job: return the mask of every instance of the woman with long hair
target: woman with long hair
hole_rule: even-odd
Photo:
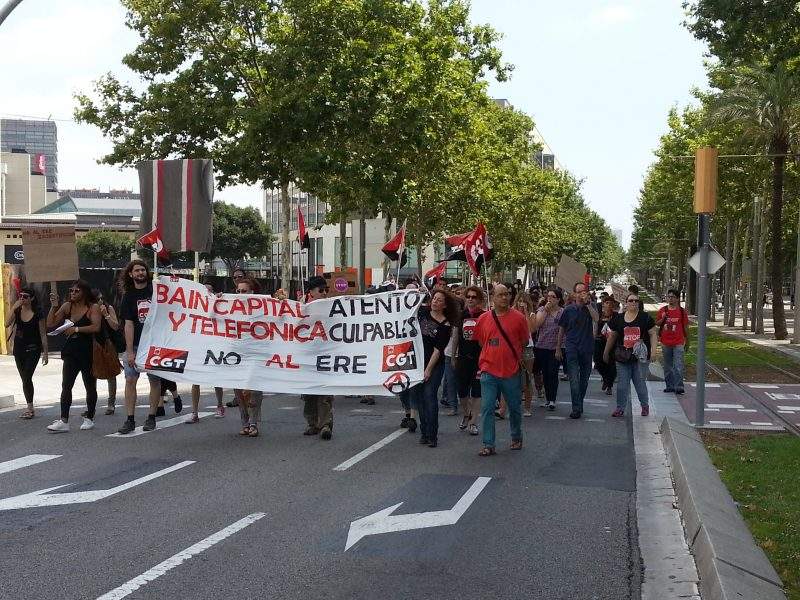
[[[102,292],[97,288],[93,288],[92,292],[96,296],[98,305],[102,319],[101,326],[101,333],[112,342],[118,355],[124,354],[125,348],[124,340],[120,331],[121,325],[114,306],[106,302]],[[107,407],[105,413],[107,415],[112,415],[115,411],[117,384],[116,378],[106,379],[108,391]],[[88,411],[81,414],[85,419]]]
[[[450,340],[452,327],[459,324],[459,304],[453,295],[442,289],[434,291],[428,307],[421,307],[418,314],[418,320],[423,340],[424,354],[424,381],[411,389],[411,397],[416,400],[419,413],[421,434],[420,443],[435,448],[438,444],[438,407],[437,394],[442,379],[444,366],[444,351]]]
[[[522,363],[520,371],[520,375],[522,379],[522,384],[524,404],[524,409],[523,416],[528,417],[532,417],[532,387],[534,356],[534,349],[532,339],[529,335],[528,345],[523,349]],[[529,324],[529,330],[535,318],[535,306],[531,297],[527,292],[521,291],[517,293],[513,305],[513,307],[524,315]]]
[[[531,330],[536,336],[534,351],[535,360],[539,365],[542,371],[547,409],[553,411],[556,407],[556,399],[559,382],[558,371],[560,362],[555,358],[559,325],[558,322],[563,312],[563,297],[559,288],[548,289],[545,296],[546,304],[538,309]]]
[[[254,437],[258,437],[261,415],[261,410],[263,399],[263,392],[256,390],[235,389],[234,394],[238,401],[242,426],[240,433],[241,436]],[[245,276],[237,280],[236,285],[236,294],[252,294],[257,292],[258,284],[250,277]]]
[[[612,395],[612,391],[616,376],[616,367],[614,362],[607,363],[603,359],[603,355],[607,339],[611,331],[610,327],[610,323],[616,315],[616,307],[617,303],[612,297],[606,297],[601,304],[601,309],[597,325],[597,330],[595,338],[594,361],[595,367],[602,378],[602,388],[606,395]]]
[[[41,312],[37,296],[32,288],[21,288],[18,298],[12,306],[9,314],[5,320],[5,328],[14,327],[14,335],[13,354],[18,372],[22,381],[27,408],[19,415],[23,419],[31,419],[35,416],[33,403],[34,395],[33,375],[41,358],[43,366],[48,364],[48,345],[44,317]]]
[[[51,306],[47,316],[47,326],[51,328],[60,326],[68,319],[73,324],[63,331],[66,338],[61,354],[63,360],[61,401],[61,417],[46,428],[51,432],[69,432],[68,418],[72,400],[72,389],[78,374],[81,374],[86,391],[87,411],[80,429],[87,430],[94,428],[94,419],[97,401],[96,379],[92,372],[93,336],[101,330],[101,313],[95,297],[88,283],[83,280],[74,281],[68,290],[69,300],[58,307],[58,295],[51,291],[50,298]]]

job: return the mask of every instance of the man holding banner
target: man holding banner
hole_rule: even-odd
[[[310,436],[319,434],[322,440],[330,440],[332,436],[333,422],[333,395],[321,395],[311,394],[301,396],[304,403],[303,413],[308,425],[303,435]],[[322,276],[315,276],[309,279],[306,295],[306,302],[312,302],[326,297],[328,292],[328,284]]]

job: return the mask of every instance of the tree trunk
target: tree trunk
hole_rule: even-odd
[[[766,250],[766,245],[765,241],[767,232],[766,219],[767,207],[765,202],[760,211],[759,220],[760,240],[759,246],[758,269],[757,302],[758,305],[756,329],[755,333],[764,334],[764,305],[763,300],[767,269],[765,256]]]
[[[783,276],[782,220],[783,198],[783,185],[785,161],[785,156],[774,156],[773,161],[772,194],[771,227],[772,247],[771,266],[772,308],[775,340],[781,340],[786,339],[787,335],[786,319],[783,302],[782,288]],[[783,145],[775,145],[775,154],[784,154],[788,149]]]
[[[760,301],[758,286],[759,263],[761,236],[760,218],[761,214],[760,201],[759,197],[754,199],[753,228],[753,243],[751,251],[751,267],[750,300],[751,305],[750,316],[750,332],[756,332],[758,318],[757,318]]]
[[[733,263],[731,254],[732,248],[732,222],[728,218],[726,225],[726,233],[725,256],[726,262],[724,266],[723,303],[723,323],[727,324],[729,318],[730,304],[729,286],[731,278],[732,268]]]
[[[340,218],[339,227],[340,246],[339,251],[339,260],[340,270],[344,271],[347,266],[347,214],[344,210]]]
[[[724,323],[730,327],[734,327],[735,323],[737,300],[736,296],[737,268],[738,261],[739,241],[738,235],[734,232],[733,239],[733,247],[729,258],[730,264],[730,270],[728,275],[729,279],[726,283],[726,307],[728,307],[728,316]],[[741,220],[737,224],[736,231],[738,231],[741,225]]]
[[[281,272],[281,286],[288,295],[290,288],[290,284],[292,277],[291,250],[291,246],[289,239],[291,209],[290,200],[288,192],[289,185],[289,181],[281,181],[281,207],[282,213],[281,234],[282,254],[281,261],[282,265]]]
[[[366,243],[365,239],[366,235],[366,209],[364,205],[362,205],[359,217],[359,258],[358,277],[360,294],[366,294]]]
[[[750,283],[746,283],[741,292],[742,316],[743,317],[742,330],[747,332],[748,328],[748,301],[750,293]],[[745,236],[741,251],[741,270],[743,278],[744,279],[745,256],[747,255],[751,245],[751,240],[750,242],[752,225],[748,225],[745,231]],[[751,279],[751,273],[748,273],[748,279]]]

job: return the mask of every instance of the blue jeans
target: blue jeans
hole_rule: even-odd
[[[419,412],[420,428],[421,435],[431,441],[436,440],[438,435],[438,390],[442,380],[444,369],[444,363],[440,360],[432,371],[430,378],[425,382],[411,389],[413,397],[413,391],[418,388],[422,388],[417,394],[417,407]]]
[[[445,356],[444,368],[442,384],[442,392],[444,403],[453,410],[457,410],[458,406],[457,388],[457,384],[455,371],[452,366],[452,358]]]
[[[495,444],[495,403],[501,393],[507,402],[510,429],[512,441],[522,441],[521,419],[521,379],[518,373],[506,378],[500,378],[485,372],[481,374],[481,407],[483,446],[494,448]]]
[[[625,410],[630,398],[630,383],[633,382],[641,407],[649,406],[649,400],[646,379],[649,367],[649,363],[636,361],[631,363],[625,363],[617,362],[617,390],[616,394],[617,408]]]
[[[583,412],[583,405],[592,368],[592,364],[593,352],[584,352],[566,351],[565,356],[565,367],[569,379],[572,408],[573,411]]]
[[[683,375],[684,361],[684,346],[671,346],[663,345],[663,364],[666,388],[671,390],[680,391],[684,389]]]

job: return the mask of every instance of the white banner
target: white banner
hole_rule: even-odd
[[[363,296],[343,296],[315,301],[307,304],[260,295],[224,294],[218,297],[208,292],[205,286],[186,279],[160,277],[154,284],[154,299],[145,323],[136,358],[137,365],[154,374],[174,381],[227,388],[251,389],[274,393],[391,396],[423,380],[424,350],[416,313],[423,298],[416,290],[403,290]]]

